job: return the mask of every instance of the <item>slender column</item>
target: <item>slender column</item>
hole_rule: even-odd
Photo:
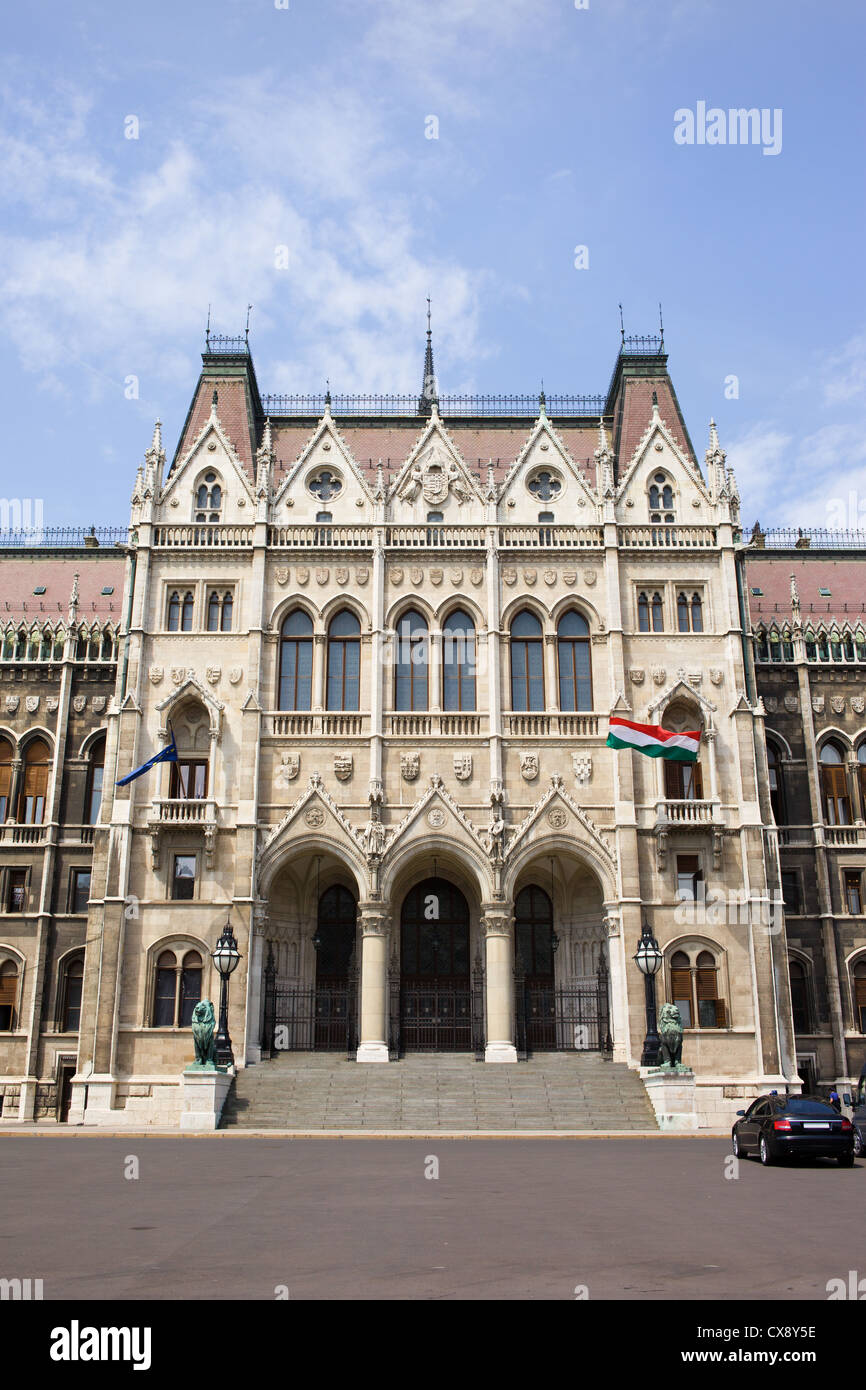
[[[360,1044],[355,1055],[358,1062],[389,1062],[388,1032],[388,958],[389,920],[387,909],[380,903],[360,903],[359,910],[362,950],[360,1000]]]
[[[326,658],[325,644],[326,638],[324,633],[314,633],[313,696],[313,710],[320,713],[324,708],[325,670]]]
[[[716,729],[709,726],[704,732],[704,739],[707,744],[709,776],[710,785],[709,789],[710,799],[714,804],[719,802],[716,748]]]
[[[502,734],[500,672],[500,617],[499,564],[496,543],[496,526],[490,526],[487,533],[486,556],[487,582],[487,643],[486,648],[489,725],[489,770],[491,783],[499,785],[502,778]]]
[[[486,962],[486,999],[487,1033],[484,1062],[493,1063],[518,1062],[513,1033],[514,1024],[513,917],[495,904],[485,908],[481,923],[485,936]]]
[[[559,710],[559,692],[556,654],[556,633],[544,633],[544,666],[546,690],[545,695],[545,707],[547,711]]]
[[[439,713],[441,709],[442,697],[442,634],[440,630],[431,629],[429,633],[428,705],[430,713]]]
[[[851,800],[853,815],[853,819],[856,824],[861,824],[864,819],[864,809],[861,780],[859,775],[861,766],[856,755],[852,755],[847,760],[847,768],[849,780],[849,786],[851,786]]]

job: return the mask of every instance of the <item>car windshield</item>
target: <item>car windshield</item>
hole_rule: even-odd
[[[810,1116],[825,1118],[836,1113],[830,1105],[818,1099],[801,1097],[793,1097],[788,1100],[786,1107],[787,1112],[793,1115]]]

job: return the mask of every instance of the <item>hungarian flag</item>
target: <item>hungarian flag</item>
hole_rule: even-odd
[[[605,745],[616,749],[631,748],[649,756],[690,763],[697,762],[700,742],[700,731],[671,732],[659,726],[641,724],[614,716],[609,718],[609,733]]]

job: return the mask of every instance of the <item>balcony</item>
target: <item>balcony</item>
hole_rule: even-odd
[[[42,844],[44,840],[46,829],[44,825],[20,824],[8,822],[0,828],[2,835],[2,843],[12,845],[35,845]]]
[[[191,524],[188,525],[159,525],[154,527],[153,536],[153,544],[155,548],[166,549],[189,548],[204,549],[236,549],[252,547],[254,527],[249,525]]]
[[[304,712],[265,712],[264,732],[266,736],[293,738],[304,737],[363,737],[370,734],[370,715],[365,712],[308,713]]]
[[[825,844],[831,848],[858,848],[866,846],[866,825],[860,824],[853,825],[838,825],[834,826],[824,825],[824,836]]]
[[[146,824],[151,840],[151,850],[152,868],[159,868],[161,835],[164,830],[203,830],[206,861],[207,868],[212,868],[218,822],[216,802],[211,799],[155,798]]]
[[[391,712],[384,715],[385,734],[395,737],[441,737],[454,738],[487,736],[488,715],[475,712],[421,712],[415,713]]]
[[[558,549],[573,550],[604,549],[604,528],[599,525],[580,526],[535,524],[531,525],[503,525],[498,528],[498,544],[503,549]]]
[[[599,734],[599,715],[592,713],[504,713],[503,718],[503,727],[506,735],[521,737],[546,737],[597,738]]]
[[[659,803],[659,819],[667,819],[670,828],[674,829],[679,827],[690,828],[698,826],[710,826],[720,818],[713,813],[718,809],[718,804],[710,800],[674,799]]]
[[[483,526],[463,524],[459,525],[428,524],[424,525],[387,525],[385,535],[386,546],[391,549],[471,549],[484,550],[486,543],[486,532]]]
[[[311,524],[268,526],[268,545],[272,548],[295,549],[330,549],[371,550],[373,545],[373,529],[368,525]]]
[[[650,524],[642,526],[619,526],[617,530],[620,548],[649,550],[670,549],[710,549],[718,544],[716,527],[707,525],[681,525]]]

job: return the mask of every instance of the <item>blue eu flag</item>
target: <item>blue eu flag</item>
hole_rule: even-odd
[[[139,767],[117,781],[116,785],[124,785],[138,778],[156,764],[164,762],[178,762],[178,756],[174,734],[171,730],[171,742],[163,749]]]

